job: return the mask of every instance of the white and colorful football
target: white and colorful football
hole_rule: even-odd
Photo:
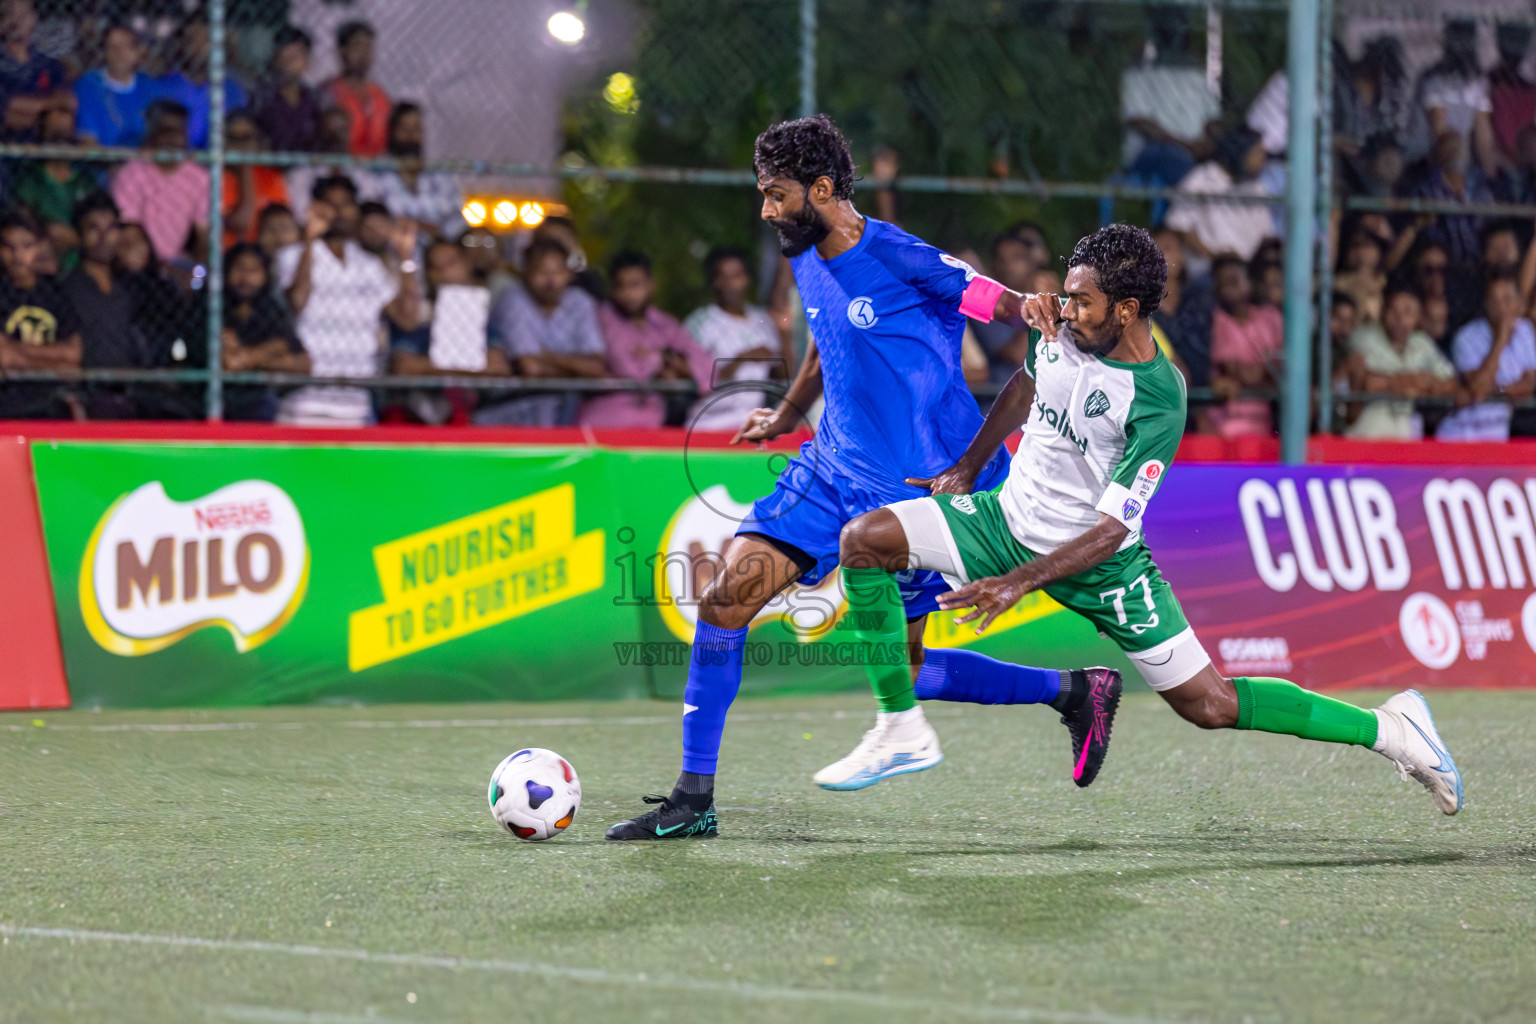
[[[510,755],[499,764],[493,773],[488,793],[491,812],[495,820],[517,838],[529,841],[542,841],[558,835],[571,825],[579,808],[581,797],[580,781],[568,761],[553,751],[542,748],[525,748]]]

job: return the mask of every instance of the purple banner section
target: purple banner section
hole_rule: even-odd
[[[1536,685],[1536,467],[1452,467],[1175,465],[1147,512],[1146,541],[1207,651],[1225,675],[1279,675],[1311,688],[1436,686],[1497,687]]]

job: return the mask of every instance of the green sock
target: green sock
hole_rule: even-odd
[[[1318,741],[1373,746],[1377,737],[1377,718],[1372,712],[1321,694],[1305,690],[1293,683],[1282,679],[1259,677],[1237,677],[1233,679],[1239,702],[1239,715],[1236,728],[1291,735]]]
[[[855,641],[871,644],[871,657],[866,665],[866,671],[881,712],[901,712],[915,707],[909,663],[906,654],[906,622],[899,589],[891,574],[881,569],[844,567],[842,571],[843,585],[848,597]],[[895,664],[881,663],[893,660],[887,655],[892,651],[900,651],[901,655]]]

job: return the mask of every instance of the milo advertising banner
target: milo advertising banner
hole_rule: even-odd
[[[681,695],[700,592],[719,567],[719,551],[785,464],[784,453],[580,449],[304,446],[37,442],[33,460],[69,686],[75,706],[170,706],[322,701],[552,699]],[[858,651],[845,630],[843,593],[835,573],[816,587],[795,587],[771,602],[755,622],[748,644],[747,692],[863,687]],[[1098,642],[1092,631],[1041,595],[1023,603],[978,644],[999,656],[1071,663]],[[934,617],[928,642],[943,645],[978,642],[974,636]]]

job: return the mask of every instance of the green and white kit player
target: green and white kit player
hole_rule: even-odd
[[[1370,711],[1274,678],[1222,676],[1211,662],[1142,540],[1142,521],[1176,453],[1186,418],[1185,382],[1152,340],[1148,321],[1165,291],[1166,263],[1147,231],[1113,224],[1081,240],[1069,261],[1065,303],[1055,296],[1031,296],[1024,306],[1031,333],[1026,363],[1005,387],[969,448],[955,465],[927,483],[934,496],[890,504],[851,521],[841,533],[841,565],[888,572],[911,568],[938,570],[961,584],[938,601],[943,609],[970,610],[956,621],[976,624],[977,634],[1029,592],[1043,590],[1115,642],[1148,682],[1183,718],[1201,727],[1257,730],[1374,749],[1428,788],[1441,812],[1454,815],[1462,805],[1462,780],[1421,696],[1409,689]],[[907,758],[938,741],[917,706],[900,734],[885,729],[815,777],[827,789],[850,777],[867,777],[871,765]],[[929,657],[916,678],[918,698],[993,703],[1021,703],[974,676],[956,680]],[[871,627],[859,639],[888,644],[899,641],[900,603],[892,580],[854,621]],[[977,471],[1010,433],[1024,427],[1006,482],[994,492],[971,493]],[[866,671],[883,705],[908,682],[907,665],[870,665]],[[1102,744],[1107,744],[1112,706],[1102,715]]]

